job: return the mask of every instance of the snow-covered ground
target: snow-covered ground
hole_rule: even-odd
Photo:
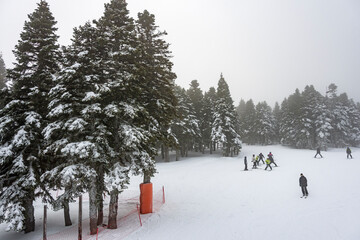
[[[166,203],[153,214],[144,216],[143,227],[136,227],[125,237],[119,233],[129,229],[105,230],[99,234],[99,239],[146,239],[153,240],[169,239],[173,240],[196,239],[240,239],[313,240],[339,240],[360,240],[359,218],[360,214],[360,149],[352,148],[354,159],[346,159],[345,149],[331,149],[322,153],[325,158],[314,158],[315,151],[292,149],[280,146],[244,146],[239,157],[225,158],[218,155],[207,155],[195,154],[178,162],[158,163],[158,173],[152,181],[156,190],[165,185]],[[37,224],[35,233],[23,234],[4,231],[6,225],[0,224],[0,240],[8,240],[41,239],[41,223],[42,203],[36,203]],[[271,151],[274,155],[275,160],[279,167],[274,167],[272,171],[264,171],[264,164],[258,169],[251,169],[251,156],[261,152],[266,155]],[[49,211],[48,234],[64,230],[62,212]],[[133,177],[129,189],[122,194],[123,201],[136,201],[141,177]],[[298,181],[301,172],[308,178],[309,197],[305,199],[300,198],[301,192]],[[73,221],[77,222],[77,207],[74,203],[71,208]],[[243,159],[244,155],[248,157],[250,171],[244,171]],[[120,202],[121,212],[126,212],[126,204]],[[84,204],[84,217],[87,216],[85,199]],[[88,231],[88,225],[84,225],[84,232]],[[128,203],[130,212],[133,205]]]

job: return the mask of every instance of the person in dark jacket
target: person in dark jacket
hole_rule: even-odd
[[[318,147],[317,150],[316,155],[313,157],[316,158],[318,154],[319,155],[321,156],[319,157],[323,158],[323,157],[320,152],[320,147]]]
[[[276,166],[274,167],[279,167],[277,165],[274,161],[273,154],[270,152],[268,155],[268,159],[272,162],[270,164],[272,163]]]
[[[307,184],[307,180],[305,176],[301,173],[300,175],[299,184],[301,188],[303,195],[302,197],[307,197],[308,195]]]
[[[265,164],[264,160],[264,156],[261,152],[259,155],[259,161],[262,161],[263,164]]]
[[[248,171],[247,166],[247,158],[245,155],[244,159],[244,163],[245,167],[244,171]]]
[[[351,159],[352,159],[351,150],[348,146],[346,150],[347,156],[348,159],[350,155]]]

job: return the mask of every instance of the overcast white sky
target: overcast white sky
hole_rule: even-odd
[[[360,0],[209,0],[128,0],[128,8],[135,19],[137,13],[146,9],[155,14],[157,25],[168,32],[167,40],[170,44],[173,54],[174,70],[178,77],[176,83],[187,89],[191,80],[197,79],[202,89],[206,91],[212,86],[216,87],[221,72],[229,85],[232,96],[236,106],[241,98],[247,100],[251,98],[256,102],[266,100],[272,107],[275,101],[281,102],[298,88],[302,91],[307,84],[312,84],[324,95],[326,87],[331,83],[338,85],[339,92],[347,92],[350,97],[360,103]],[[83,25],[86,21],[99,18],[104,10],[103,4],[111,0],[48,0],[52,12],[57,22],[60,45],[69,45],[73,27]],[[40,0],[0,0],[0,49],[8,69],[15,60],[12,51],[18,40],[28,14],[33,12]]]

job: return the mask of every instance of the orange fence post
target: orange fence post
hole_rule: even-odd
[[[152,213],[153,205],[153,188],[152,183],[144,183],[140,184],[140,213],[143,214]]]

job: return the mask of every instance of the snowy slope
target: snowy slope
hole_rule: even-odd
[[[322,152],[324,159],[314,159],[315,151],[290,149],[282,146],[244,146],[240,156],[232,158],[225,158],[218,155],[198,155],[184,159],[178,162],[158,163],[159,174],[153,180],[154,187],[158,188],[164,185],[166,194],[166,202],[156,213],[149,215],[143,226],[125,238],[118,238],[127,240],[140,239],[148,239],[152,240],[167,239],[175,240],[194,239],[263,239],[289,240],[334,239],[355,240],[360,239],[359,217],[360,213],[360,149],[352,149],[354,159],[346,159],[345,149],[332,149],[326,152]],[[273,152],[275,160],[279,166],[271,171],[263,171],[264,165],[257,169],[245,172],[242,158],[246,155],[250,161],[252,153],[267,155],[269,151]],[[41,239],[41,220],[37,219],[37,232],[29,234],[8,233],[4,232],[5,224],[0,224],[0,239]],[[61,230],[63,222],[62,212],[49,212],[49,231],[55,232]],[[308,180],[309,198],[301,199],[301,190],[298,182],[300,173],[304,173]],[[141,178],[133,176],[130,188],[121,195],[129,197],[137,191]],[[73,205],[73,212],[72,217],[76,222],[76,209]],[[99,234],[99,240],[106,239],[106,235]],[[38,204],[37,212],[42,213],[41,204]],[[113,239],[117,239],[115,231],[111,233]]]

